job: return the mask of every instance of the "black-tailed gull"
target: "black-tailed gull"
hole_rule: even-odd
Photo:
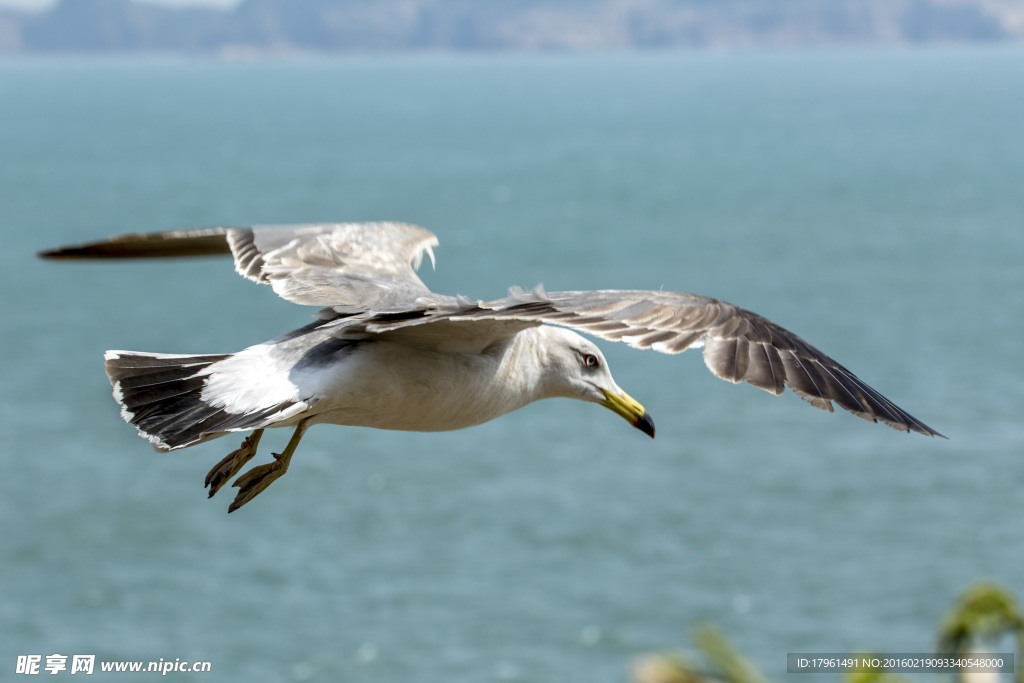
[[[611,290],[555,292],[512,290],[507,298],[487,302],[432,293],[414,273],[425,253],[433,260],[437,237],[421,227],[399,223],[343,223],[221,228],[117,236],[101,242],[43,252],[46,258],[125,258],[232,254],[237,272],[255,282],[269,284],[279,296],[299,304],[321,306],[314,323],[233,354],[185,355],[122,351],[106,352],[106,369],[124,418],[159,451],[181,449],[235,432],[252,430],[240,446],[212,469],[205,480],[212,496],[253,457],[265,427],[296,428],[283,453],[241,475],[233,484],[240,489],[228,512],[243,506],[284,473],[306,428],[324,423],[415,431],[455,430],[486,422],[542,398],[569,397],[602,404],[653,438],[655,425],[643,407],[617,386],[598,347],[572,330],[669,354],[703,346],[705,363],[715,376],[735,383],[744,381],[778,396],[787,385],[817,408],[832,411],[832,402],[864,419],[928,435],[941,435],[902,410],[819,350],[763,317],[719,300],[686,293]]]

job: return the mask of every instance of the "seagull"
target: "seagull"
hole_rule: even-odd
[[[422,227],[403,223],[377,222],[228,227],[119,235],[101,241],[40,252],[47,259],[98,259],[232,255],[236,272],[254,282],[270,285],[279,296],[297,304],[320,307],[311,324],[235,353],[194,355],[111,350],[105,353],[105,367],[123,418],[158,451],[179,450],[236,432],[248,432],[240,446],[212,468],[204,481],[211,497],[253,458],[265,428],[294,427],[286,447],[271,462],[253,467],[233,481],[239,490],[228,511],[240,509],[284,474],[306,429],[320,423],[423,432],[456,430],[487,422],[543,398],[566,397],[601,404],[653,439],[656,427],[644,407],[616,385],[601,349],[577,332],[671,355],[702,347],[705,364],[715,376],[734,383],[745,382],[778,396],[787,386],[816,408],[832,412],[834,402],[856,416],[904,431],[943,436],[895,405],[827,355],[789,331],[756,314],[717,299],[687,293],[633,290],[564,291],[510,289],[507,298],[485,301],[433,293],[416,274],[425,254],[433,261],[438,237]]]

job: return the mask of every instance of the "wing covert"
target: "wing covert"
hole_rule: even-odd
[[[344,223],[276,226],[230,229],[227,236],[238,274],[256,282],[270,284],[279,296],[299,304],[342,307],[366,310],[389,310],[408,307],[419,297],[429,295],[430,291],[415,273],[425,253],[434,261],[433,249],[438,243],[436,236],[426,229],[404,223]]]

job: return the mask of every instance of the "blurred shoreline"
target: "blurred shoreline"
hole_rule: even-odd
[[[793,1],[721,0],[712,4],[695,0],[599,0],[584,3],[568,0],[478,3],[467,0],[379,0],[372,2],[245,0],[230,9],[210,7],[175,7],[134,0],[62,0],[48,9],[34,12],[0,7],[0,53],[175,52],[240,56],[312,52],[334,53],[538,51],[542,52],[683,49],[731,49],[796,46],[1014,42],[1024,40],[1024,5],[1005,0],[803,0]]]

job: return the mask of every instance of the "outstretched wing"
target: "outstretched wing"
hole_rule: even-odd
[[[50,258],[105,258],[233,254],[237,272],[254,281],[270,284],[281,297],[297,303],[330,307],[318,315],[328,326],[336,316],[341,324],[361,327],[371,333],[396,332],[417,335],[416,327],[441,323],[443,342],[469,348],[494,336],[507,336],[526,326],[547,323],[575,328],[601,338],[672,354],[703,345],[705,363],[716,376],[732,382],[744,381],[778,396],[787,385],[817,408],[831,411],[833,401],[857,416],[902,430],[942,436],[885,398],[844,367],[791,332],[755,314],[722,301],[691,294],[652,291],[532,292],[515,291],[505,299],[487,302],[433,295],[415,273],[424,252],[432,257],[438,239],[424,228],[400,223],[342,223],[207,229],[121,236],[97,243],[64,248],[40,254]]]
[[[236,271],[250,280],[271,285],[278,296],[299,304],[337,307],[341,309],[385,311],[407,309],[418,299],[432,294],[415,273],[425,252],[433,260],[433,249],[438,243],[436,236],[426,229],[408,223],[370,223],[310,224],[218,228],[120,235],[100,242],[62,248],[40,253],[44,258],[123,258],[168,257],[232,254]]]
[[[901,409],[823,352],[782,327],[754,313],[725,302],[693,294],[655,291],[575,291],[547,293],[539,288],[531,292],[513,291],[511,297],[489,302],[470,302],[464,298],[454,305],[413,310],[399,316],[380,316],[367,322],[367,331],[378,332],[447,320],[458,322],[480,321],[485,330],[487,321],[502,320],[554,324],[574,328],[606,340],[625,342],[632,347],[674,354],[702,346],[705,363],[715,376],[736,383],[744,381],[778,396],[787,386],[818,409],[833,411],[832,401],[853,414],[873,422],[881,421],[897,429],[936,436],[943,436]]]

